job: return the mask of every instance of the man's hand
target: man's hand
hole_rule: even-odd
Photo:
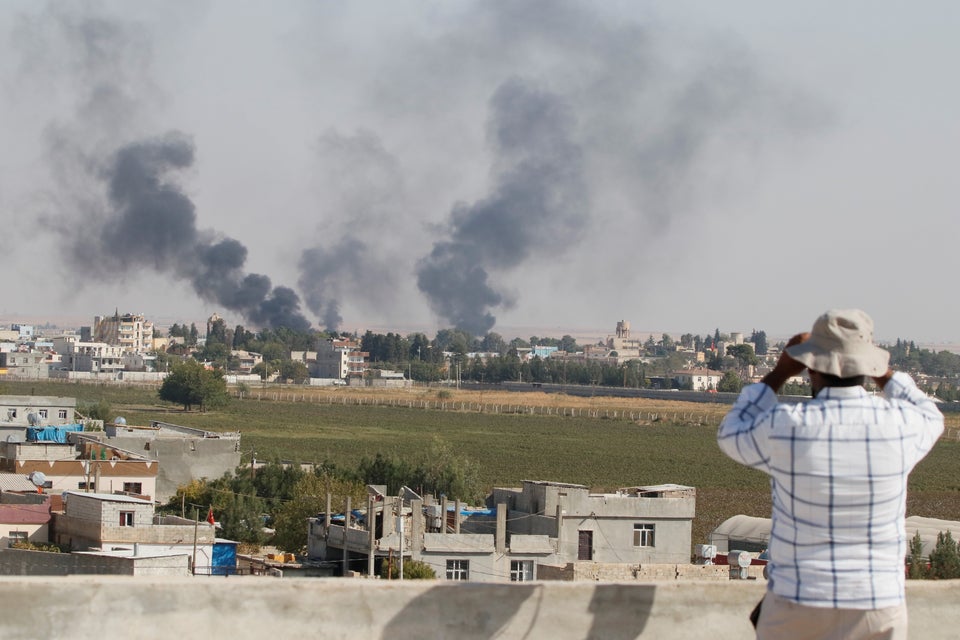
[[[789,339],[774,369],[763,378],[762,382],[770,387],[774,392],[778,392],[789,378],[799,375],[806,369],[806,366],[790,357],[786,351],[786,347],[790,347],[805,342],[809,337],[809,333],[798,333]]]
[[[882,391],[891,378],[893,374],[893,369],[889,369],[883,376],[872,377],[872,379],[879,389]]]

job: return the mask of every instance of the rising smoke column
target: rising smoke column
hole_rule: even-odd
[[[318,180],[323,193],[322,228],[323,241],[302,251],[298,265],[300,272],[297,288],[303,293],[306,306],[322,320],[326,329],[335,331],[342,321],[341,302],[348,299],[353,304],[370,310],[395,309],[399,262],[404,250],[402,226],[408,224],[402,207],[405,197],[404,181],[399,160],[386,150],[379,136],[363,129],[349,135],[331,129],[319,137],[317,148],[320,170]]]
[[[237,239],[218,238],[211,232],[199,232],[194,204],[173,179],[175,174],[193,166],[195,152],[193,142],[184,134],[173,132],[160,137],[128,144],[116,151],[99,173],[107,188],[107,208],[88,219],[70,251],[73,260],[85,270],[103,278],[121,275],[127,270],[152,269],[190,282],[198,295],[238,313],[256,326],[307,330],[311,323],[299,312],[300,302],[296,293],[285,287],[273,287],[268,276],[244,272],[247,249]]]
[[[458,328],[477,335],[488,332],[496,321],[491,309],[509,304],[504,295],[489,282],[491,271],[512,271],[532,255],[561,251],[564,245],[579,239],[587,219],[589,195],[583,176],[581,150],[573,140],[574,119],[565,104],[558,96],[520,79],[511,79],[501,85],[491,98],[488,140],[494,154],[491,194],[472,204],[457,204],[452,210],[446,227],[447,237],[435,243],[429,255],[420,260],[417,266],[417,283],[435,313]]]

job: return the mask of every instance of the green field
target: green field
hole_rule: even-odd
[[[216,431],[241,431],[245,461],[254,449],[259,459],[277,458],[299,462],[333,462],[339,467],[351,467],[363,457],[373,457],[377,452],[420,460],[436,436],[452,446],[460,456],[478,464],[484,486],[516,486],[523,479],[550,480],[582,484],[599,491],[639,485],[673,483],[695,486],[699,492],[693,542],[705,542],[707,533],[726,518],[739,513],[768,517],[770,506],[767,476],[736,464],[720,453],[715,443],[715,427],[664,422],[642,425],[623,419],[554,417],[365,406],[234,399],[225,409],[211,413],[189,412],[157,401],[155,391],[132,388],[61,383],[3,383],[0,394],[66,395],[88,401],[105,400],[131,424],[148,424],[152,419]],[[960,483],[958,459],[960,442],[943,439],[912,474],[909,514],[960,520]]]

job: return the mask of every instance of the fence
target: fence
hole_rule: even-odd
[[[722,416],[716,413],[702,412],[659,412],[625,409],[549,406],[506,403],[487,403],[433,399],[410,399],[345,395],[331,396],[279,391],[269,392],[258,391],[246,394],[249,399],[283,402],[303,402],[330,405],[385,407],[445,411],[561,417],[576,417],[600,419],[626,420],[643,423],[654,423],[664,421],[685,424],[718,426]]]
[[[645,424],[664,422],[675,424],[718,427],[725,412],[646,411],[634,409],[623,409],[550,406],[507,403],[483,403],[471,401],[432,399],[419,399],[341,395],[323,395],[281,390],[257,390],[244,394],[249,399],[283,402],[303,402],[330,405],[386,407],[428,410],[540,416],[624,420]],[[960,427],[947,427],[940,438],[960,441]]]

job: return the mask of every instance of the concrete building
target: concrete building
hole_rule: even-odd
[[[315,360],[310,360],[305,356],[312,353],[307,351],[304,358],[312,377],[319,378],[349,379],[354,378],[362,379],[368,367],[369,352],[361,352],[359,342],[351,340],[334,339],[321,342],[315,355]]]
[[[718,384],[722,377],[722,372],[705,369],[694,369],[674,372],[672,375],[679,388],[699,391],[716,390]]]
[[[225,473],[234,471],[240,463],[240,432],[211,432],[153,420],[149,427],[111,424],[105,425],[106,443],[124,450],[134,452],[146,459],[158,462],[155,493],[151,494],[157,502],[166,502],[175,494],[178,487],[196,479],[206,478],[213,479],[222,477]]]
[[[586,486],[551,482],[524,481],[522,488],[494,489],[492,499],[495,504],[507,504],[511,534],[548,535],[554,542],[560,562],[591,561],[606,563],[651,564],[689,562],[696,493],[695,488],[673,484],[625,488],[611,494],[591,494]]]
[[[115,374],[124,370],[126,365],[124,360],[126,352],[122,346],[109,344],[104,342],[82,342],[74,336],[59,336],[53,339],[54,350],[62,356],[61,367],[64,371],[79,372],[87,372],[99,374]]]
[[[208,573],[213,564],[215,537],[215,526],[204,521],[198,522],[174,516],[155,516],[153,502],[129,496],[100,493],[65,492],[63,496],[64,512],[53,515],[54,542],[68,547],[73,551],[96,551],[131,557],[149,557],[179,555],[190,556],[198,573]]]
[[[146,353],[153,348],[153,333],[154,325],[141,314],[120,314],[116,313],[112,316],[95,316],[92,342],[101,342],[111,346],[120,347],[121,353]]]
[[[643,342],[638,338],[631,337],[631,330],[629,321],[622,320],[617,323],[615,335],[608,338],[606,346],[612,351],[616,351],[622,360],[636,359],[640,357],[644,350]]]
[[[22,346],[18,349],[7,351],[0,351],[0,370],[6,375],[13,377],[33,379],[43,379],[48,377],[50,364],[52,357],[50,351],[27,350]]]
[[[49,525],[51,518],[49,502],[45,504],[0,504],[0,548],[8,547],[18,542],[47,543],[49,539]]]
[[[263,358],[261,354],[244,350],[231,350],[229,355],[237,359],[236,368],[237,373],[246,374],[251,373],[254,367],[262,362]]]
[[[24,396],[2,395],[0,399],[0,429],[7,427],[14,428],[17,433],[23,434],[25,428],[31,425],[29,417],[32,413],[43,425],[63,425],[76,423],[76,398],[52,396]],[[0,430],[0,435],[10,435]]]
[[[35,334],[35,329],[33,325],[21,324],[16,323],[11,325],[11,330],[16,331],[20,341],[27,341],[32,340]]]
[[[496,506],[492,509],[463,509],[460,504],[436,503],[430,496],[425,500],[405,489],[405,500],[383,495],[372,497],[361,520],[346,512],[342,524],[327,516],[311,519],[308,530],[308,556],[325,562],[341,562],[341,573],[375,571],[385,561],[399,562],[400,556],[430,564],[439,578],[456,581],[491,582],[527,581],[541,579],[570,579],[595,573],[577,571],[575,566],[586,563],[601,568],[604,575],[616,574],[617,566],[626,572],[643,565],[689,564],[696,491],[691,487],[668,485],[626,488],[613,494],[591,494],[586,486],[551,482],[524,481],[522,488],[495,488],[488,501]]]
[[[73,433],[69,442],[0,441],[0,472],[29,477],[32,473],[42,473],[46,481],[44,490],[48,493],[59,494],[75,490],[128,493],[152,499],[156,494],[157,462],[127,451],[110,446],[80,432]]]

